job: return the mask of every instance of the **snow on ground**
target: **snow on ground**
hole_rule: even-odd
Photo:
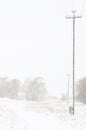
[[[76,105],[76,112],[75,116],[69,114],[67,106],[65,102],[60,102],[56,100],[45,101],[39,102],[30,102],[18,100],[4,99],[0,99],[0,130],[64,130],[62,129],[71,130],[85,130],[86,128],[86,106],[80,103]]]

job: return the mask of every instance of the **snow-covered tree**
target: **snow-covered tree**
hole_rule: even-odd
[[[38,77],[34,79],[34,80],[27,82],[27,86],[26,95],[27,100],[31,100],[36,101],[44,99],[47,94],[47,89],[46,91],[45,83],[42,77]]]
[[[8,95],[9,98],[16,99],[18,98],[19,89],[20,85],[20,81],[16,79],[11,79],[13,80],[9,80],[7,87]]]
[[[86,78],[83,78],[79,80],[77,84],[76,95],[77,93],[76,99],[81,102],[86,103]]]
[[[1,77],[0,80],[0,97],[6,97],[7,95],[7,86],[8,78],[6,77]]]

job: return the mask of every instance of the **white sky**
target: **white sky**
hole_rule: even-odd
[[[65,91],[66,91],[67,87],[67,74],[72,72],[72,40],[72,22],[71,20],[67,20],[65,19],[66,13],[65,4],[65,0],[11,0],[1,0],[0,3],[0,76],[6,76],[10,78],[18,78],[22,80],[29,78],[40,76],[44,77],[50,94],[55,95],[59,95]],[[86,63],[85,59],[86,51],[85,47],[86,41],[86,35],[85,37],[86,31],[86,17],[85,13],[86,9],[84,9],[83,14],[84,12],[84,17],[76,22],[77,23],[76,30],[77,35],[76,36],[76,78],[80,78],[81,77],[86,76]],[[82,0],[78,0],[76,5],[78,5],[77,8],[77,14],[80,14],[82,4]],[[71,1],[67,1],[67,15],[71,14]]]

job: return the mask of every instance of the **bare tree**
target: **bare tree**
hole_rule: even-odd
[[[86,78],[83,78],[79,80],[77,84],[76,93],[77,94],[76,99],[81,102],[86,103]]]
[[[33,80],[29,82],[28,82],[27,86],[26,97],[29,101],[30,100],[36,101],[44,99],[47,94],[47,89],[46,91],[45,83],[42,77],[38,77]]]
[[[8,96],[9,98],[16,99],[18,98],[19,89],[20,85],[20,81],[16,79],[13,79],[9,81],[7,86]]]
[[[6,77],[3,78],[2,76],[0,79],[0,97],[6,97],[7,95],[7,84],[8,80],[7,82],[8,78]]]

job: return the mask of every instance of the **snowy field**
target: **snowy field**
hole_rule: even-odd
[[[85,130],[86,128],[86,106],[82,104],[78,103],[77,102],[76,108],[76,112],[75,116],[69,114],[68,112],[68,108],[66,104],[67,103],[56,101],[58,100],[51,100],[40,102],[30,102],[18,100],[2,99],[0,99],[0,130],[61,130],[65,129],[66,130]]]

